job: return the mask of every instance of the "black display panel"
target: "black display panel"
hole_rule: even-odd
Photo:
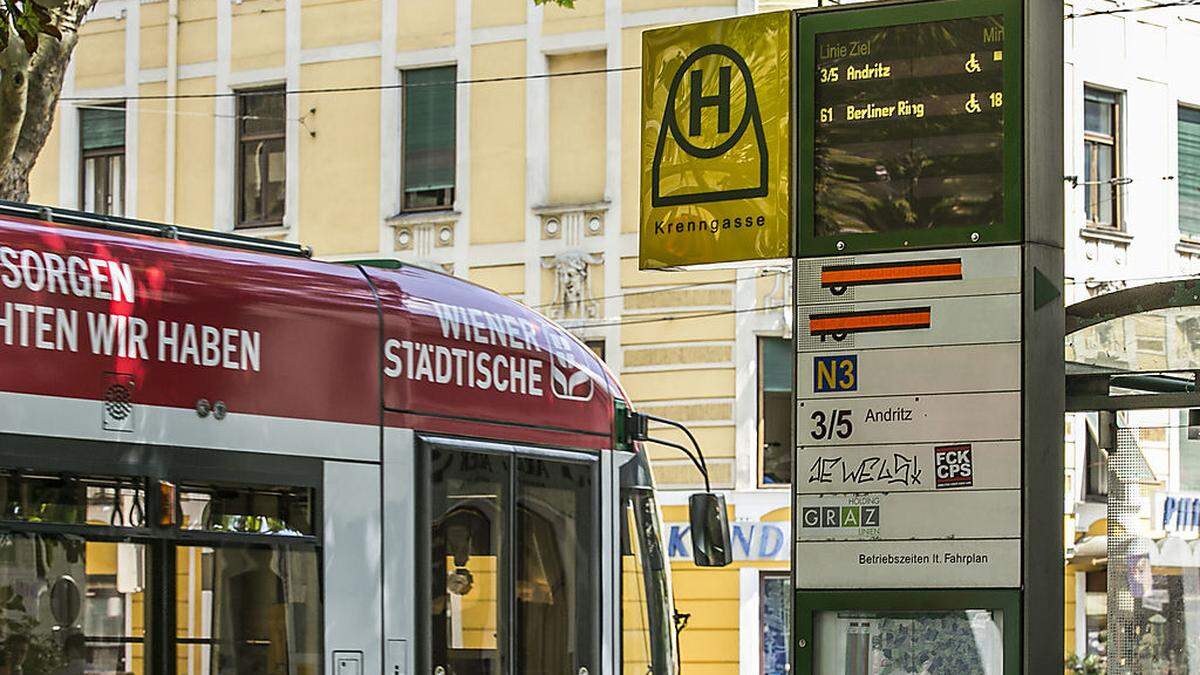
[[[813,235],[817,237],[875,233],[897,233],[948,228],[990,228],[1004,223],[1004,23],[1001,15],[982,16],[822,33],[815,35],[815,67],[813,77]]]

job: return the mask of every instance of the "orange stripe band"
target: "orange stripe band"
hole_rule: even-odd
[[[921,281],[954,280],[962,278],[962,260],[941,260],[918,264],[909,264],[827,267],[822,269],[821,278],[821,285],[825,287]]]
[[[809,322],[810,334],[815,335],[920,328],[929,328],[931,321],[931,309],[926,307],[913,309],[855,313],[843,313],[828,315],[812,315]]]

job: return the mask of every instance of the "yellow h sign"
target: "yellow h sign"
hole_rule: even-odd
[[[790,168],[790,15],[783,11],[646,32],[643,39],[642,160],[640,263],[642,269],[692,264],[785,257],[790,254],[788,180]]]

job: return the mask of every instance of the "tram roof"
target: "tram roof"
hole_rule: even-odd
[[[611,446],[614,398],[624,398],[614,378],[590,350],[562,328],[521,303],[467,281],[407,264],[391,269],[314,261],[303,247],[242,236],[0,202],[0,349],[9,353],[0,375],[0,394],[35,396],[47,416],[24,415],[33,426],[52,427],[62,416],[46,399],[67,398],[93,410],[77,426],[90,437],[169,442],[163,420],[178,421],[179,443],[205,442],[236,426],[252,445],[272,435],[245,423],[278,424],[302,446],[312,425],[392,426],[485,437],[601,448]],[[231,422],[217,427],[194,411],[221,402]],[[133,422],[102,418],[102,411],[124,410],[131,405]],[[0,431],[21,431],[19,424],[10,426],[0,414]]]

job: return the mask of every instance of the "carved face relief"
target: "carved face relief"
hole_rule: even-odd
[[[543,261],[543,266],[548,269],[554,269],[555,281],[554,303],[548,312],[552,317],[560,319],[578,319],[595,317],[597,313],[595,303],[590,300],[589,279],[589,266],[600,262],[596,256],[580,251],[567,251],[556,255],[551,259]]]

